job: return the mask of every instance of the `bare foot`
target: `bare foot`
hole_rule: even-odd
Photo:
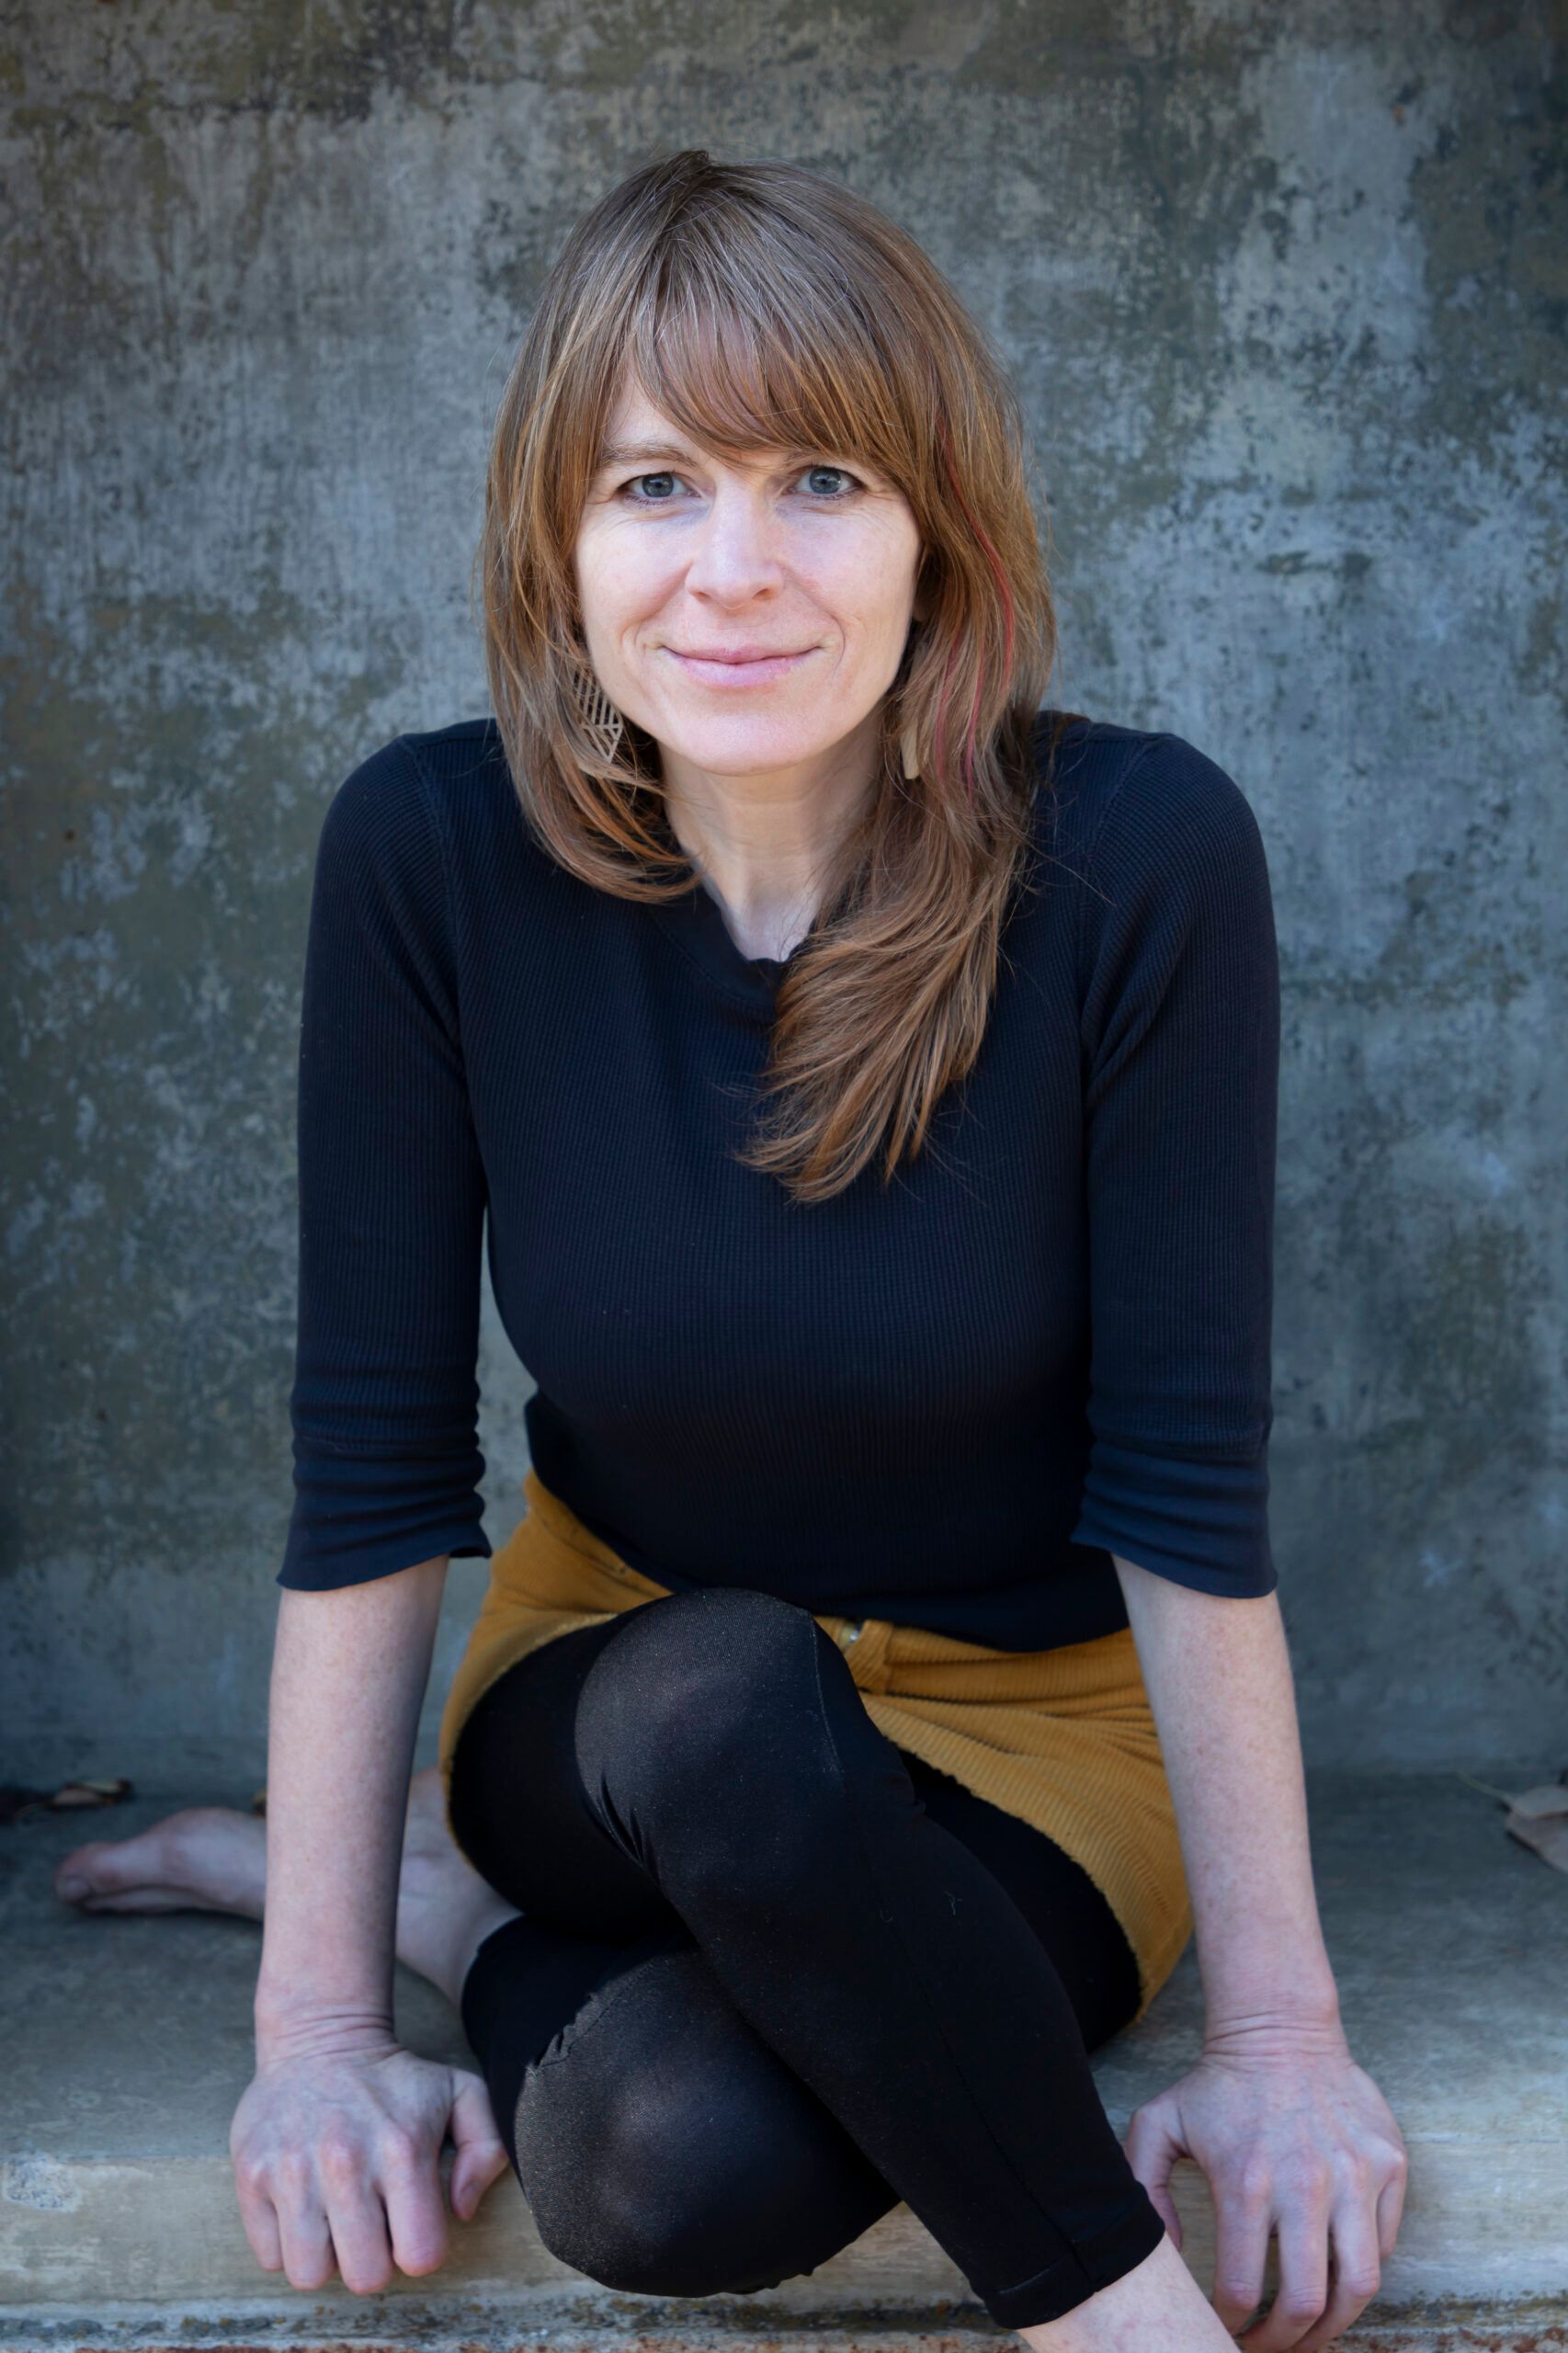
[[[198,1807],[174,1813],[142,1833],[118,1840],[93,1839],[73,1850],[59,1863],[52,1881],[55,1895],[85,1911],[157,1912],[193,1908],[242,1914],[259,1920],[263,1915],[266,1872],[266,1825],[262,1817],[222,1807]]]
[[[454,1842],[447,1824],[439,1769],[433,1767],[412,1777],[399,1886],[396,1938],[397,1958],[437,1984],[459,2008],[462,1984],[479,1943],[494,1930],[519,1915],[469,1862]]]
[[[267,1831],[263,1817],[222,1807],[197,1807],[176,1812],[141,1834],[121,1840],[90,1840],[69,1853],[57,1867],[53,1883],[55,1895],[86,1912],[151,1912],[199,1908],[263,1918],[267,1871]],[[398,1893],[396,1948],[398,1959],[437,1985],[457,2006],[468,1966],[482,1938],[517,1915],[460,1854],[448,1831],[438,1768],[412,1776]]]
[[[1235,2340],[1224,2326],[1167,2232],[1146,2258],[1056,2322],[1023,2328],[1017,2332],[1032,2353],[1146,2353],[1153,2346],[1163,2353],[1234,2353]]]

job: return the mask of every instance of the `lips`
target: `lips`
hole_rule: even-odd
[[[806,649],[774,648],[767,645],[750,643],[733,647],[722,647],[671,649],[684,658],[735,664],[794,658]]]
[[[665,649],[690,679],[722,690],[769,683],[787,676],[816,649],[811,648],[783,651],[764,647],[746,647],[687,651],[672,647]]]

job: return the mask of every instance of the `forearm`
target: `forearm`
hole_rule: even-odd
[[[1118,1557],[1116,1562],[1174,1800],[1193,1909],[1210,2038],[1281,2027],[1338,2034],[1338,1998],[1320,1926],[1312,1868],[1302,1762],[1292,1675],[1278,1597],[1221,1597],[1180,1586]]]
[[[282,1590],[272,1667],[267,1777],[267,1869],[263,1947],[256,1999],[258,2059],[282,2050],[338,2048],[392,2029],[396,1899],[414,1748],[445,1582],[447,1554],[392,1574],[326,1592]]]

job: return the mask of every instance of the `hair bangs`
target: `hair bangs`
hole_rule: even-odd
[[[700,445],[733,458],[768,449],[861,460],[903,488],[919,479],[908,406],[909,381],[890,365],[892,357],[868,334],[862,311],[841,284],[824,283],[820,255],[801,254],[800,270],[787,286],[728,267],[722,273],[700,245],[690,252],[678,244],[663,256],[658,282],[634,309],[623,360],[652,404]]]

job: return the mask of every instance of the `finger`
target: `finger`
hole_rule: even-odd
[[[363,2176],[352,2181],[340,2177],[326,2185],[326,2222],[344,2287],[357,2295],[377,2293],[386,2288],[392,2277],[392,2260],[386,2217],[379,2192]]]
[[[1249,2353],[1284,2353],[1296,2347],[1324,2312],[1327,2297],[1328,2269],[1327,2200],[1294,2201],[1277,2222],[1278,2246],[1278,2285],[1267,2315],[1241,2340]]]
[[[470,2071],[453,2070],[456,2091],[449,2120],[449,2130],[457,2151],[449,2182],[453,2211],[464,2220],[470,2219],[491,2184],[508,2169],[510,2161],[498,2131],[487,2087],[483,2079]]]
[[[243,2225],[250,2245],[260,2267],[267,2271],[277,2271],[282,2268],[283,2258],[277,2216],[270,2197],[235,2172],[235,2191]]]
[[[275,2201],[284,2269],[290,2284],[296,2289],[315,2290],[326,2285],[335,2275],[335,2257],[324,2207],[313,2196],[302,2189],[292,2192],[286,2190]]]
[[[1220,2184],[1215,2195],[1216,2248],[1212,2303],[1218,2318],[1233,2336],[1242,2327],[1261,2302],[1268,2242],[1271,2205],[1266,2188],[1239,2182]]]
[[[1381,2277],[1376,2240],[1372,2203],[1366,2190],[1351,2189],[1335,2205],[1329,2220],[1334,2273],[1322,2319],[1301,2342],[1299,2353],[1315,2353],[1316,2348],[1333,2344],[1379,2291]]]
[[[1152,2200],[1178,2252],[1182,2245],[1182,2228],[1169,2186],[1175,2161],[1187,2153],[1174,2130],[1167,2109],[1155,2100],[1136,2110],[1131,2120],[1124,2150],[1131,2168]]]
[[[1392,2255],[1402,2218],[1408,2181],[1408,2161],[1402,2150],[1397,2167],[1385,2182],[1377,2201],[1376,2222],[1380,2256],[1385,2261]]]
[[[399,2145],[382,2155],[381,2182],[393,2258],[399,2269],[408,2276],[421,2277],[440,2268],[448,2252],[448,2233],[437,2153],[427,2148],[420,2152],[410,2145]]]

